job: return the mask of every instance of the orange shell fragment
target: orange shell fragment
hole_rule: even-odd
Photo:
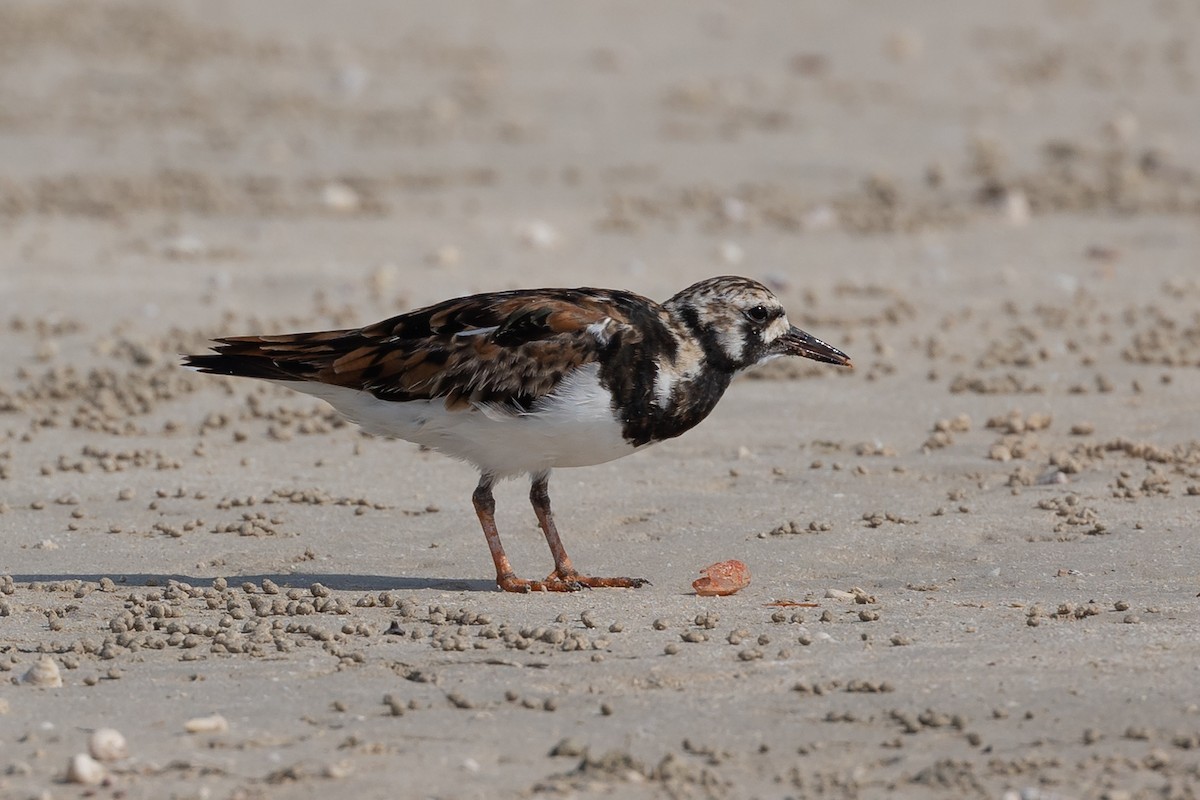
[[[736,560],[729,560],[713,564],[701,570],[702,577],[693,582],[692,586],[698,595],[705,596],[720,596],[731,595],[744,588],[750,584],[750,574],[748,568],[743,562]]]

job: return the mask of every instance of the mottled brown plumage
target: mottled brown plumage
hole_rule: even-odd
[[[597,359],[606,347],[634,345],[643,338],[622,308],[641,299],[629,293],[586,289],[501,292],[462,298],[423,308],[360,329],[267,336],[218,338],[215,356],[189,356],[188,364],[207,372],[290,381],[312,381],[367,391],[382,399],[401,401],[443,398],[448,408],[466,408],[481,402],[524,409],[551,392],[568,372]]]

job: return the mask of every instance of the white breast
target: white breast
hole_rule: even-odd
[[[621,424],[613,409],[611,394],[599,383],[599,366],[592,363],[569,374],[552,394],[540,400],[530,412],[521,413],[483,404],[465,410],[449,411],[442,400],[394,401],[381,400],[366,392],[324,384],[304,382],[276,382],[280,385],[326,400],[345,417],[375,435],[405,439],[473,463],[483,471],[501,477],[562,467],[595,465],[627,455],[637,450],[621,436]]]

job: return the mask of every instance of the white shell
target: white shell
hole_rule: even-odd
[[[69,761],[66,778],[68,782],[89,785],[96,785],[103,782],[107,773],[105,767],[86,753],[80,753],[73,756]]]
[[[117,730],[110,728],[100,728],[93,732],[89,740],[89,751],[92,757],[100,761],[116,761],[128,757],[128,747],[125,737]]]
[[[189,733],[218,733],[227,731],[229,727],[227,720],[221,714],[213,714],[205,717],[199,717],[188,720],[184,726],[185,730]]]

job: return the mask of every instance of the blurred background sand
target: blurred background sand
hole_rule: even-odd
[[[0,7],[0,574],[0,670],[0,797],[228,797],[399,796],[1187,798],[1200,786],[1198,599],[1200,199],[1200,8],[1186,2],[774,3],[11,2]],[[547,285],[624,287],[661,300],[694,280],[728,272],[767,280],[802,327],[852,353],[856,371],[777,363],[735,384],[711,419],[691,434],[621,462],[555,473],[555,505],[569,552],[588,571],[646,575],[652,588],[553,597],[500,595],[469,504],[472,470],[406,444],[364,438],[317,403],[270,387],[190,375],[176,364],[212,336],[358,325],[460,293]],[[499,490],[501,530],[520,573],[533,576],[551,567],[519,483]],[[748,563],[754,583],[731,598],[696,598],[689,586],[701,567],[729,557]],[[67,763],[105,725],[123,732],[130,755],[70,773]]]

